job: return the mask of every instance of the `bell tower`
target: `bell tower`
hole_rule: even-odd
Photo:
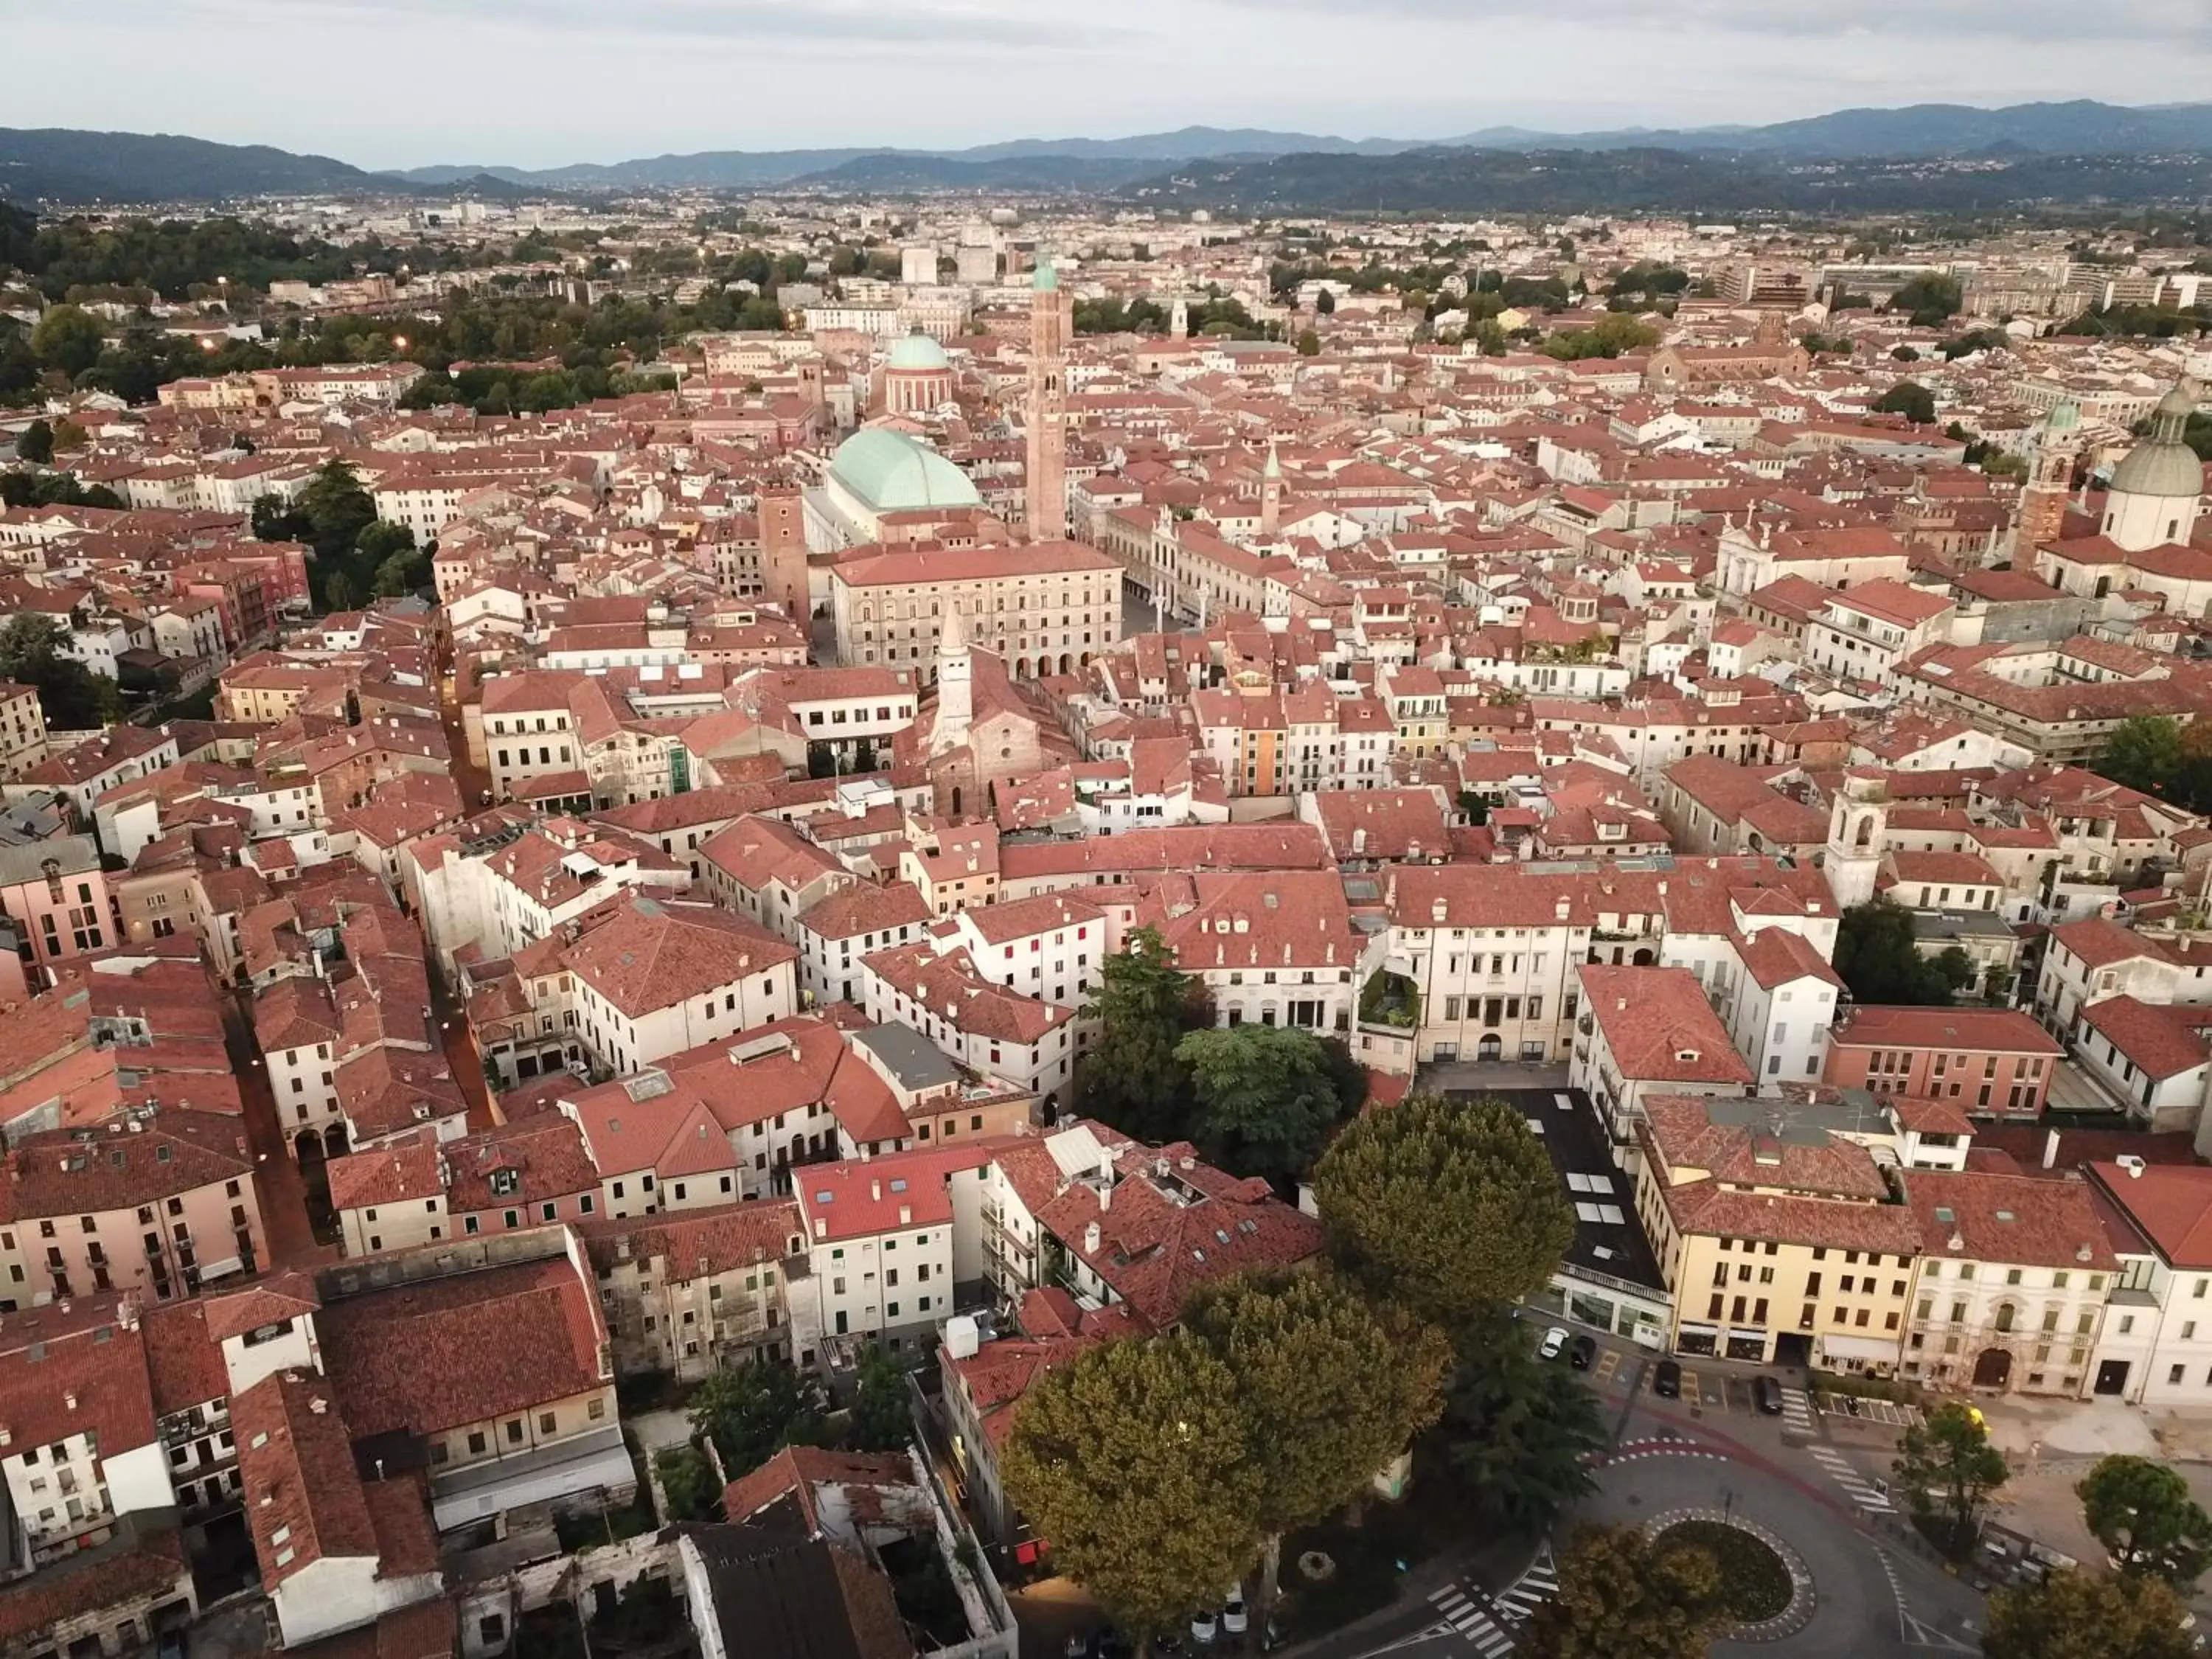
[[[1056,270],[1048,256],[1039,261],[1033,283],[1027,413],[1025,490],[1027,532],[1031,543],[1066,538],[1066,506],[1065,480],[1065,348],[1073,328],[1071,296],[1060,289]]]
[[[1840,908],[1867,903],[1874,897],[1877,877],[1886,846],[1887,786],[1882,774],[1874,768],[1854,768],[1846,774],[1832,805],[1829,830],[1823,856],[1824,874]]]
[[[1278,453],[1274,445],[1271,441],[1263,470],[1261,486],[1260,526],[1261,534],[1271,537],[1277,533],[1279,525],[1283,480]]]
[[[2058,541],[2067,504],[2078,440],[2079,412],[2071,403],[2060,403],[2049,412],[2039,439],[2028,482],[2023,489],[2014,535],[2014,557],[2016,568],[2033,562],[2034,550]]]

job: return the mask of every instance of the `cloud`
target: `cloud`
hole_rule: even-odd
[[[1661,33],[1686,42],[1725,35],[1837,38],[1861,35],[1896,36],[1923,40],[1972,38],[1993,45],[2022,41],[2178,46],[2197,51],[2212,51],[2212,11],[2204,0],[2101,0],[2092,33],[2087,31],[2079,0],[1853,0],[1843,5],[1797,6],[1771,0],[1577,0],[1571,14],[1530,15],[1525,26],[1554,31],[1620,28]],[[1501,27],[1496,12],[1471,0],[1365,0],[1363,21],[1382,13],[1432,25],[1462,25],[1495,34]],[[1279,10],[1279,0],[1216,0],[1231,6]],[[1293,7],[1337,13],[1335,0],[1289,0]]]
[[[449,37],[452,31],[498,32],[522,43],[546,35],[587,39],[598,50],[632,44],[658,52],[675,46],[736,47],[769,44],[835,43],[840,49],[870,53],[880,47],[956,52],[967,50],[1067,51],[1091,43],[1094,31],[1041,16],[1035,9],[1017,5],[948,4],[921,0],[894,8],[845,0],[179,0],[158,6],[145,0],[124,0],[127,9],[220,14],[245,26],[311,31],[317,27],[435,28]]]

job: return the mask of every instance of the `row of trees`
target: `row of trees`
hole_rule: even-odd
[[[1354,1501],[1372,1476],[1439,1419],[1462,1481],[1500,1529],[1538,1530],[1589,1483],[1583,1455],[1602,1440],[1592,1397],[1565,1370],[1534,1360],[1506,1310],[1547,1280],[1574,1225],[1545,1152],[1517,1112],[1496,1101],[1459,1105],[1419,1095],[1346,1127],[1313,1174],[1327,1236],[1327,1265],[1312,1272],[1234,1278],[1199,1291],[1170,1334],[1093,1347],[1036,1382],[1024,1401],[1004,1456],[1008,1487],[1064,1566],[1126,1630],[1141,1637],[1167,1632],[1257,1563],[1261,1618],[1273,1597],[1282,1539]]]

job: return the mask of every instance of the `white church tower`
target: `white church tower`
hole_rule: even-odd
[[[1866,903],[1875,896],[1876,879],[1886,845],[1887,785],[1880,771],[1870,768],[1856,768],[1848,772],[1832,805],[1829,831],[1823,857],[1825,877],[1840,908],[1846,908]]]
[[[973,660],[962,613],[956,601],[945,615],[939,643],[936,681],[937,703],[930,746],[933,757],[966,744],[973,720]]]

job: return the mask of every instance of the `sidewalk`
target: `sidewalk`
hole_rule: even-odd
[[[1279,1659],[1343,1659],[1366,1652],[1437,1621],[1438,1616],[1430,1599],[1433,1592],[1470,1577],[1492,1592],[1516,1578],[1535,1556],[1536,1543],[1495,1541],[1445,1552],[1414,1566],[1400,1578],[1395,1601],[1332,1632],[1279,1650]]]

